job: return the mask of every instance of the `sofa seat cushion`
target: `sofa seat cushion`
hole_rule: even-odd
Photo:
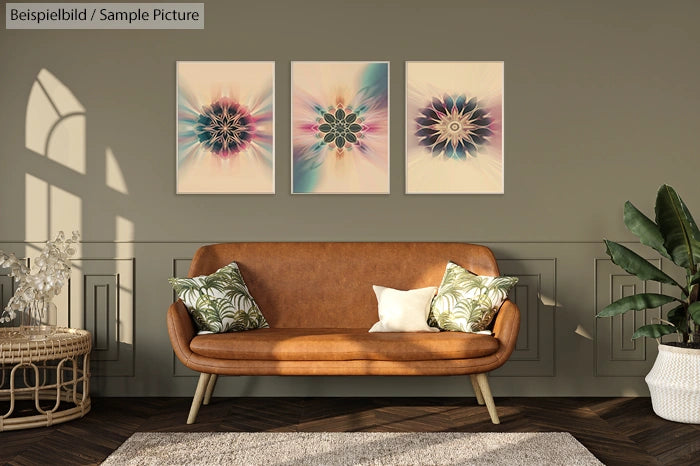
[[[190,349],[195,353],[209,358],[239,360],[308,361],[338,361],[361,360],[394,361],[420,361],[479,358],[495,353],[499,347],[498,340],[489,335],[448,332],[433,333],[415,332],[387,333],[368,333],[367,329],[268,328],[243,332],[199,335],[194,337],[190,344]]]

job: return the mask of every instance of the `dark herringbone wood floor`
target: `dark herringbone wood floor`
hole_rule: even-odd
[[[700,426],[675,423],[662,420],[654,415],[648,398],[496,398],[502,424],[492,425],[485,408],[477,405],[474,399],[440,398],[214,398],[209,406],[203,406],[196,424],[188,426],[185,421],[191,399],[181,398],[98,398],[93,400],[93,409],[85,418],[52,427],[0,433],[0,464],[32,465],[39,464],[99,464],[134,432],[157,431],[380,431],[403,432],[444,431],[482,432],[534,432],[563,431],[570,432],[606,465],[700,465]]]

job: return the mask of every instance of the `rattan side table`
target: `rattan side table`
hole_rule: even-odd
[[[19,328],[0,328],[0,432],[5,431],[48,426],[83,417],[90,410],[91,402],[89,392],[89,361],[92,342],[91,334],[84,330],[58,327],[55,332],[40,339],[30,339],[21,333]],[[28,410],[23,404],[21,413],[15,403],[20,400],[34,400],[34,410]],[[5,408],[9,400],[9,408]]]

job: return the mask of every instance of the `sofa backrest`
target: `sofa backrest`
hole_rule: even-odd
[[[250,291],[272,328],[368,328],[378,320],[377,304],[372,285],[378,285],[404,290],[433,286],[439,286],[448,261],[452,261],[479,275],[499,276],[497,263],[490,249],[484,246],[463,243],[411,242],[355,242],[351,243],[325,242],[241,242],[209,245],[199,248],[194,256],[189,272],[190,277],[209,274],[233,261],[237,262]]]

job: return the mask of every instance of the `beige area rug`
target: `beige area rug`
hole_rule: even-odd
[[[319,465],[561,465],[602,465],[593,455],[569,433],[310,433],[293,432],[289,433],[135,433],[102,464],[107,465],[259,465],[273,466]]]

